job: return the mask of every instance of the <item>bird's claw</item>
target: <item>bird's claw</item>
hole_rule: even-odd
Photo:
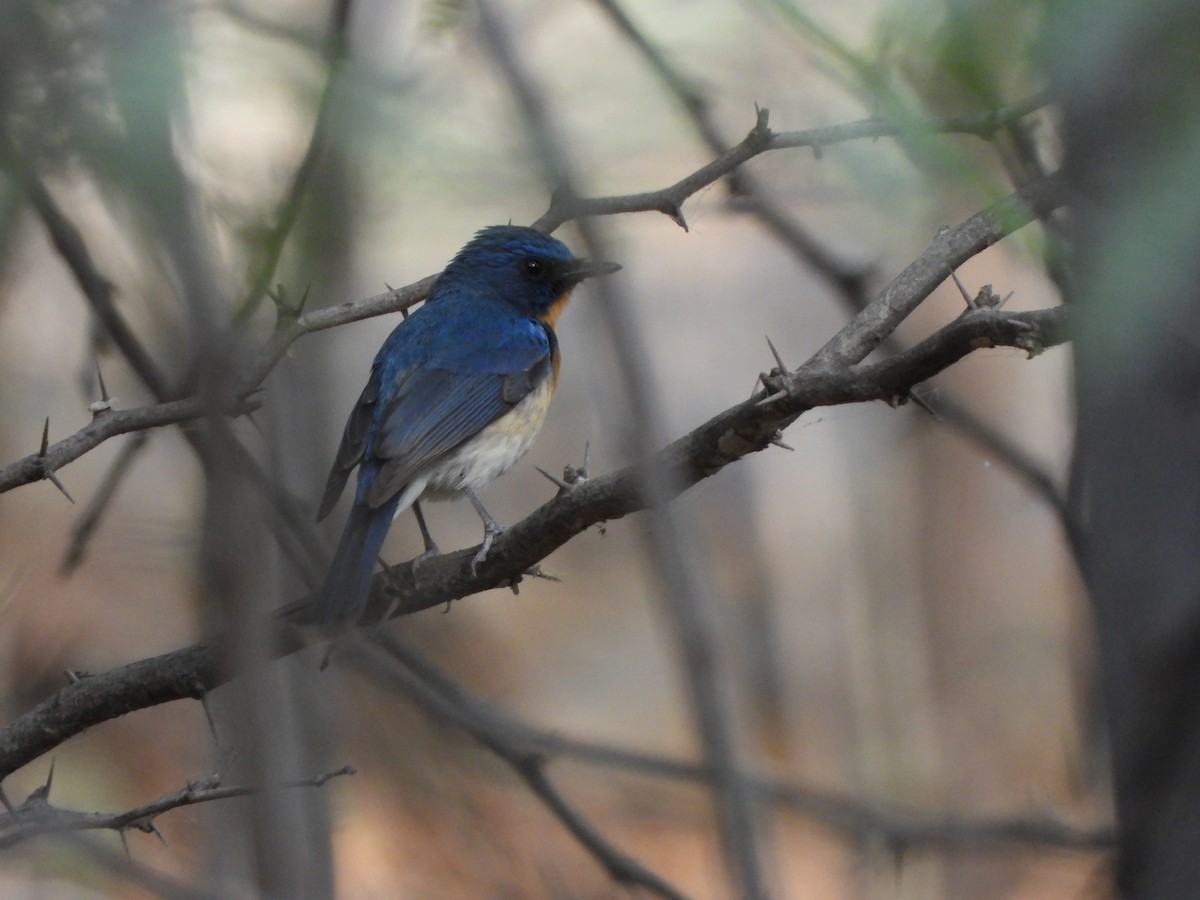
[[[473,577],[477,574],[477,566],[481,563],[485,561],[495,538],[504,533],[507,529],[493,521],[491,522],[485,522],[485,528],[484,539],[480,548],[472,559],[470,566]]]

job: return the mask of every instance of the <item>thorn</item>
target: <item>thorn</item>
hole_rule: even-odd
[[[210,707],[207,692],[201,696],[200,700],[213,741],[215,745],[220,746],[220,740],[217,726]]]
[[[779,374],[784,375],[790,374],[790,371],[783,361],[779,352],[769,337],[765,335],[765,338],[777,364]]]
[[[820,143],[814,142],[811,146],[813,156],[815,160],[819,161],[823,159],[824,152],[823,147]]]
[[[96,364],[96,372],[102,400],[107,401],[111,398],[110,397],[103,377],[102,370],[97,359]]]
[[[168,844],[165,838],[152,819],[151,819],[146,822],[145,830],[157,836],[164,847],[168,847]]]
[[[581,469],[577,470],[581,476],[585,479],[589,477],[590,467],[590,440],[585,442],[582,466]]]
[[[778,432],[769,439],[769,443],[773,445],[789,451],[794,451],[795,448],[789,445],[783,441]]]
[[[780,390],[757,402],[756,406],[764,406],[769,405],[779,400],[787,398],[789,395],[786,390]]]
[[[86,673],[77,672],[71,669],[67,669],[63,672],[69,684],[77,684],[81,682],[86,675]]]
[[[73,504],[76,503],[65,487],[51,468],[47,465],[45,461],[48,449],[48,437],[49,417],[46,417],[44,424],[40,450],[38,455],[41,465],[44,478],[48,480],[57,487],[64,496]]]
[[[55,773],[56,757],[52,757],[46,781],[43,787],[44,792],[44,796],[48,799]]]
[[[942,422],[943,418],[937,410],[919,393],[914,390],[910,390],[909,395],[909,400],[937,420]]]
[[[564,480],[555,476],[541,467],[535,465],[535,469],[546,478],[556,485],[561,493],[569,492],[573,486]]]
[[[554,575],[543,570],[540,564],[535,564],[523,573],[526,576],[560,583],[564,580],[560,576]]]
[[[951,271],[951,276],[953,280],[965,301],[968,308],[973,309],[978,308],[975,299],[969,292],[955,271]]]
[[[132,857],[127,838],[127,828],[119,828],[118,833],[128,861],[132,863]]]
[[[669,209],[665,211],[669,218],[686,232],[690,232],[689,227],[684,215],[681,203],[674,202]]]

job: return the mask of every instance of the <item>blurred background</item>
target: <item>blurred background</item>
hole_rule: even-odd
[[[51,442],[87,424],[100,370],[120,409],[155,402],[156,393],[96,319],[28,194],[35,181],[78,229],[118,308],[168,387],[185,384],[197,360],[228,367],[271,335],[276,311],[261,280],[313,309],[363,299],[436,272],[480,226],[536,220],[550,200],[530,138],[468,3],[355,0],[336,44],[337,16],[325,2],[155,4],[138,0],[7,0],[0,42],[0,465],[36,451],[47,415]],[[680,498],[719,602],[721,658],[742,762],[780,782],[932,821],[1052,818],[1093,830],[1112,819],[1089,712],[1091,639],[1086,608],[1055,510],[989,446],[912,404],[832,407],[807,413],[776,447],[731,466]],[[317,788],[175,810],[156,821],[162,836],[128,835],[133,862],[221,896],[468,897],[615,897],[625,893],[495,755],[348,663],[317,671],[320,651],[297,655],[212,696],[216,739],[200,703],[174,702],[98,726],[53,751],[55,804],[84,811],[133,808],[215,770],[228,782],[311,777],[349,763],[358,773]],[[345,511],[311,524],[346,415],[396,314],[303,337],[271,373],[254,420],[230,427],[313,536],[298,555],[265,502],[245,501],[233,587],[219,578],[222,478],[185,428],[114,438],[58,472],[75,505],[44,480],[0,495],[3,703],[9,719],[62,686],[65,671],[100,671],[183,646],[226,624],[297,598],[322,570]],[[1018,136],[929,135],[772,152],[749,164],[756,192],[822,248],[833,266],[813,266],[722,181],[686,202],[687,232],[657,212],[611,217],[600,224],[639,330],[653,352],[651,388],[671,440],[750,395],[757,375],[775,365],[764,337],[799,365],[948,226],[1011,192],[1033,163],[1056,166],[1055,121],[1044,111],[1024,119]],[[749,132],[760,104],[777,132],[840,124],[876,114],[924,120],[984,113],[1037,92],[1041,5],[981,0],[635,0],[624,11],[672,69],[707,101],[704,122],[731,146]],[[531,580],[388,625],[493,709],[572,738],[695,763],[701,751],[677,642],[648,550],[646,517],[636,515],[581,534],[543,564],[563,581]],[[591,195],[635,193],[671,185],[715,156],[688,111],[599,1],[507,0],[494,5]],[[1104,893],[1105,854],[1017,843],[934,840],[904,849],[885,831],[835,828],[784,804],[762,804],[761,838],[768,882],[777,897],[1066,897]],[[555,492],[534,466],[558,473],[589,450],[593,475],[631,463],[630,406],[593,288],[582,286],[560,324],[563,376],[545,430],[528,457],[483,497],[500,522],[515,523]],[[558,787],[613,843],[691,897],[731,897],[709,792],[695,784],[565,757],[548,767]],[[1030,360],[1014,349],[977,352],[928,386],[931,403],[952,402],[998,432],[1061,486],[1070,450],[1069,351],[1059,347]],[[139,896],[150,889],[74,846],[41,838],[0,855],[5,896]],[[970,261],[958,274],[971,294],[990,283],[1018,311],[1057,304],[1042,227],[1034,224]],[[919,340],[963,310],[960,290],[945,283],[899,331],[902,345]],[[478,543],[478,521],[467,503],[425,508],[443,549]],[[273,243],[319,117],[319,151],[276,264]],[[394,525],[384,556],[399,563],[422,549],[409,515]],[[48,776],[49,757],[9,778],[4,791],[18,803]],[[83,546],[76,531],[107,485],[116,488]],[[214,333],[230,340],[229,356],[204,355]],[[557,236],[579,247],[571,224]]]

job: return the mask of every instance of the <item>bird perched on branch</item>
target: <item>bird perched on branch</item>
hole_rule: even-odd
[[[503,530],[480,504],[476,491],[511,468],[529,448],[543,422],[558,377],[560,357],[555,328],[573,288],[584,279],[617,271],[618,264],[575,258],[562,242],[529,228],[509,225],[484,228],[457,254],[436,281],[425,304],[396,327],[375,357],[368,381],[349,418],[318,512],[318,521],[332,511],[354,467],[359,468],[356,496],[317,603],[316,620],[323,625],[353,626],[364,611],[374,565],[392,519],[420,498],[446,499],[466,493],[484,523],[484,541],[471,566],[484,561],[494,537]],[[418,512],[427,553],[437,551]]]

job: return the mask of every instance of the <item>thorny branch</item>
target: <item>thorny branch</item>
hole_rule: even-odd
[[[223,786],[215,778],[197,782],[138,807],[119,813],[88,813],[56,807],[49,802],[52,774],[45,784],[34,790],[22,804],[0,815],[0,849],[6,849],[22,841],[39,835],[92,830],[111,830],[123,833],[130,829],[157,834],[155,819],[164,813],[187,806],[249,795],[266,790],[320,787],[335,777],[356,774],[352,767],[348,766],[307,779],[252,786]]]
[[[939,236],[936,243],[810,363],[790,374],[775,373],[763,380],[772,391],[726,411],[661,451],[661,461],[680,473],[680,491],[748,454],[771,445],[780,430],[808,409],[821,404],[903,399],[911,388],[981,346],[1015,346],[1032,353],[1065,340],[1065,315],[1060,309],[1008,315],[989,310],[972,311],[900,357],[877,364],[860,362],[958,264],[1062,200],[1051,179],[1044,179],[995,209]],[[493,587],[517,584],[523,573],[567,540],[594,524],[644,508],[637,472],[627,469],[580,485],[548,502],[498,540],[491,555],[473,576],[467,563],[471,549],[424,562],[419,590],[407,566],[375,581],[371,609],[376,618],[410,613]],[[67,687],[0,730],[0,774],[5,775],[95,723],[174,699],[201,697],[224,677],[214,662],[212,643],[203,643],[82,680]],[[592,200],[559,195],[537,225],[547,230],[572,217],[652,210],[668,213],[683,226],[682,205],[687,197],[764,151],[900,133],[901,127],[877,120],[806,132],[772,134],[763,109],[754,128],[743,142],[666,190]],[[211,403],[188,397],[125,411],[105,410],[73,435],[32,456],[0,468],[0,492],[40,479],[116,435],[185,422],[214,413]],[[239,415],[253,406],[250,398],[293,342],[305,334],[413,305],[427,294],[434,277],[350,305],[346,304],[286,319],[243,371],[222,414]],[[112,289],[93,264],[79,235],[50,202],[39,207],[59,249],[98,310]],[[164,399],[167,389],[130,331],[125,354],[154,393]],[[949,123],[926,129],[980,134],[1011,119]],[[278,653],[289,652],[304,640],[285,627]],[[304,623],[304,600],[284,611],[283,622]],[[109,816],[107,823],[81,827],[131,827],[138,819]],[[1005,114],[1016,118],[1028,112],[1023,105]]]
[[[129,432],[185,423],[216,412],[237,416],[253,408],[247,398],[258,389],[294,342],[306,335],[380,315],[405,310],[424,299],[436,278],[433,274],[411,284],[355,302],[349,302],[294,316],[281,309],[280,325],[238,377],[232,380],[237,386],[226,410],[216,410],[198,398],[170,400],[126,411],[111,411],[50,448],[44,461],[35,454],[0,467],[0,493],[43,478],[112,437]],[[549,232],[567,220],[583,216],[661,210],[682,219],[682,201],[767,148],[771,139],[766,110],[760,110],[755,127],[741,144],[670,187],[654,192],[588,200],[556,197],[550,209],[534,225]],[[112,313],[105,323],[114,335],[125,335],[125,355],[154,394],[166,397],[166,382],[111,303],[111,283],[98,271],[78,231],[55,204],[44,186],[34,178],[30,186],[36,205],[63,256],[95,309]],[[875,136],[871,124],[881,135],[894,132],[895,126],[872,118],[861,123],[789,133],[794,141],[803,139],[820,145]],[[1027,112],[1033,101],[1010,108],[1012,112],[940,123],[945,133],[979,133],[989,121],[1004,122]],[[925,130],[938,131],[938,123],[925,123]],[[1033,186],[1044,186],[1052,182],[1046,178]],[[1035,212],[1041,213],[1046,202],[1036,205]]]
[[[975,134],[992,142],[1019,187],[1047,175],[1028,136],[1031,115],[1049,104],[1049,92],[1043,91],[987,114],[932,122],[907,121],[902,125],[874,117],[841,126],[778,134],[772,142],[778,145],[810,146],[818,157],[824,147],[894,123],[896,137],[941,133]],[[828,282],[853,315],[870,299],[866,294],[869,269],[844,262],[816,239],[744,168],[730,174],[739,209],[746,209],[799,259]],[[1058,517],[1071,546],[1078,548],[1078,526],[1069,513],[1061,490],[1047,472],[1009,438],[973,414],[968,408],[941,395],[935,400],[917,394],[918,402],[935,416],[978,443],[1024,481],[1048,504]],[[630,41],[687,115],[700,139],[716,155],[729,149],[704,93],[641,31],[617,0],[595,0],[617,29]],[[1061,263],[1049,253],[1046,266],[1057,283],[1062,283]],[[1013,146],[1010,153],[995,138],[998,132],[1008,135]],[[1042,222],[1053,228],[1054,218],[1041,214]],[[893,337],[881,349],[895,351]]]
[[[817,370],[805,365],[778,382],[785,395],[765,405],[766,392],[723,412],[660,451],[661,462],[678,473],[677,487],[682,491],[752,452],[768,448],[782,426],[815,406],[878,400],[895,402],[917,383],[903,367],[915,365],[926,379],[985,342],[997,347],[1014,343],[1028,352],[1066,340],[1065,309],[1015,313],[981,310],[963,314],[971,326],[957,325],[957,342],[934,338],[913,349],[904,364],[888,361]],[[471,573],[472,547],[422,562],[419,587],[409,564],[396,567],[375,579],[366,621],[416,612],[495,587],[517,584],[523,573],[569,539],[596,524],[633,513],[644,507],[637,470],[626,468],[583,483],[553,498],[495,540],[490,556]],[[70,737],[99,722],[175,699],[197,699],[219,683],[212,644],[202,643],[157,657],[143,660],[70,684],[0,730],[0,777],[4,777]],[[1021,224],[1019,219],[976,218],[967,222],[980,250]],[[914,265],[933,272],[948,264],[945,254],[960,252],[955,228],[939,237]],[[304,597],[280,612],[284,622],[303,622],[308,608]],[[875,312],[865,313],[862,325],[856,318],[842,331],[874,330]],[[880,299],[890,310],[900,299],[898,288],[886,289]],[[910,290],[930,292],[937,282],[906,279]],[[296,649],[298,639],[288,630],[280,653]],[[998,230],[989,235],[976,232],[981,222]],[[842,344],[861,344],[846,337]]]

